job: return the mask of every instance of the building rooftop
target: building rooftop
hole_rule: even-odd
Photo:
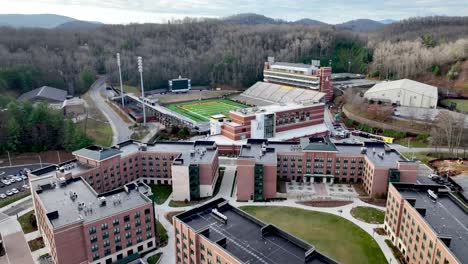
[[[447,191],[444,192],[445,187],[440,185],[428,185],[406,184],[394,184],[395,187],[405,199],[412,203],[414,208],[425,208],[425,213],[423,216],[424,220],[428,223],[438,236],[443,237],[450,237],[451,239],[448,247],[460,261],[460,263],[468,263],[468,208],[463,206],[459,203],[455,202],[453,198],[448,195]],[[431,189],[437,192],[438,198],[436,202],[429,198],[426,190]]]
[[[246,144],[241,146],[239,158],[251,158],[255,159],[257,163],[265,163],[272,164],[272,163],[276,164],[276,153],[275,148],[271,147],[267,145],[268,141],[261,139],[248,139]]]
[[[151,200],[140,192],[140,187],[134,183],[128,184],[123,188],[99,195],[83,180],[80,178],[69,180],[64,183],[52,176],[50,177],[42,177],[31,181],[31,189],[36,192],[38,197],[44,206],[46,215],[54,228],[59,228],[74,223],[81,222],[87,223],[141,206],[151,202]],[[103,196],[106,201],[104,206],[100,205]],[[72,198],[76,193],[76,198]]]
[[[117,149],[113,148],[107,148],[93,145],[85,148],[80,149],[71,153],[74,155],[81,156],[90,159],[94,160],[99,161],[109,158],[113,156],[118,155],[122,152]]]
[[[461,194],[467,201],[468,199],[468,174],[460,174],[462,175],[458,175],[450,177],[454,182],[462,188]]]
[[[213,201],[175,216],[196,232],[213,243],[221,247],[228,253],[242,263],[261,264],[281,264],[285,263],[292,264],[319,264],[338,263],[317,251],[313,246],[289,234],[273,225],[266,224],[227,203],[222,197]],[[227,218],[226,224],[212,214],[212,209],[216,209]]]
[[[376,84],[373,87],[366,91],[364,95],[371,95],[372,93],[396,89],[402,89],[406,90],[422,95],[434,98],[438,98],[438,91],[437,87],[429,85],[419,82],[408,79],[401,79],[394,81],[387,81]]]
[[[178,158],[183,160],[184,164],[197,163],[205,163],[212,162],[217,150],[216,146],[214,141],[159,141],[150,144],[146,144],[131,140],[120,143],[115,147],[121,151],[123,156],[131,155],[139,151],[146,152],[171,153],[179,155]]]
[[[338,151],[337,154],[350,154],[354,155],[361,154],[364,146],[366,151],[365,155],[369,158],[376,167],[391,167],[395,166],[398,161],[409,161],[395,150],[391,149],[389,146],[382,142],[369,141],[362,144],[334,143]]]
[[[37,99],[43,99],[62,103],[62,102],[66,100],[67,96],[67,91],[47,86],[43,86],[41,87],[25,93],[18,97],[18,100],[23,101],[31,101]]]
[[[302,150],[309,151],[320,151],[335,152],[338,150],[337,149],[333,143],[329,140],[330,139],[325,137],[323,138],[302,138],[300,142],[300,144],[302,148]]]

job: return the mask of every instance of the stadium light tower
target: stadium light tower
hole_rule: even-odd
[[[121,99],[122,107],[125,107],[124,101],[124,97],[123,86],[122,79],[121,66],[120,53],[118,53],[116,54],[117,58],[117,62],[119,73],[120,83],[121,95]]]
[[[142,57],[140,56],[136,59],[138,59],[138,70],[140,74],[141,90],[142,95],[143,113],[143,119],[144,125],[146,128],[146,119],[145,102],[144,88],[143,81],[143,66]]]

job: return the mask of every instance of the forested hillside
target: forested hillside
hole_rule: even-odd
[[[64,29],[24,29],[0,28],[0,91],[14,90],[16,94],[44,85],[49,85],[68,90],[76,95],[86,91],[96,74],[109,74],[113,81],[117,81],[115,53],[121,52],[124,82],[135,85],[139,83],[136,56],[144,57],[144,87],[148,90],[167,86],[167,80],[181,76],[192,78],[193,85],[247,87],[262,78],[263,64],[267,56],[275,56],[277,60],[309,63],[311,59],[320,59],[323,65],[328,65],[331,58],[334,72],[346,72],[351,61],[351,72],[367,73],[369,68],[376,77],[408,77],[421,71],[395,69],[401,64],[396,55],[386,58],[395,51],[402,50],[400,55],[426,49],[430,53],[445,48],[448,43],[468,34],[466,18],[435,18],[407,20],[387,25],[371,33],[358,33],[327,25],[304,25],[291,23],[267,24],[258,23],[242,24],[227,21],[213,19],[205,20],[188,19],[162,24],[105,25],[99,28],[86,30]],[[450,56],[448,63],[454,63],[454,59],[463,59],[464,55],[456,57]],[[433,60],[416,67],[432,66]],[[405,40],[415,43],[409,45]],[[418,61],[413,59],[412,66]]]

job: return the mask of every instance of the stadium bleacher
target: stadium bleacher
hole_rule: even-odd
[[[276,84],[263,82],[257,82],[252,86],[241,94],[234,98],[236,100],[245,103],[249,105],[256,105],[261,106],[279,103],[300,103],[319,102],[324,98],[325,94],[317,91]]]

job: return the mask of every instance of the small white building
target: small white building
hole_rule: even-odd
[[[375,85],[364,93],[364,97],[369,100],[385,102],[403,106],[429,108],[437,108],[438,92],[437,87],[407,79],[402,79],[395,81],[387,81],[379,83]]]

